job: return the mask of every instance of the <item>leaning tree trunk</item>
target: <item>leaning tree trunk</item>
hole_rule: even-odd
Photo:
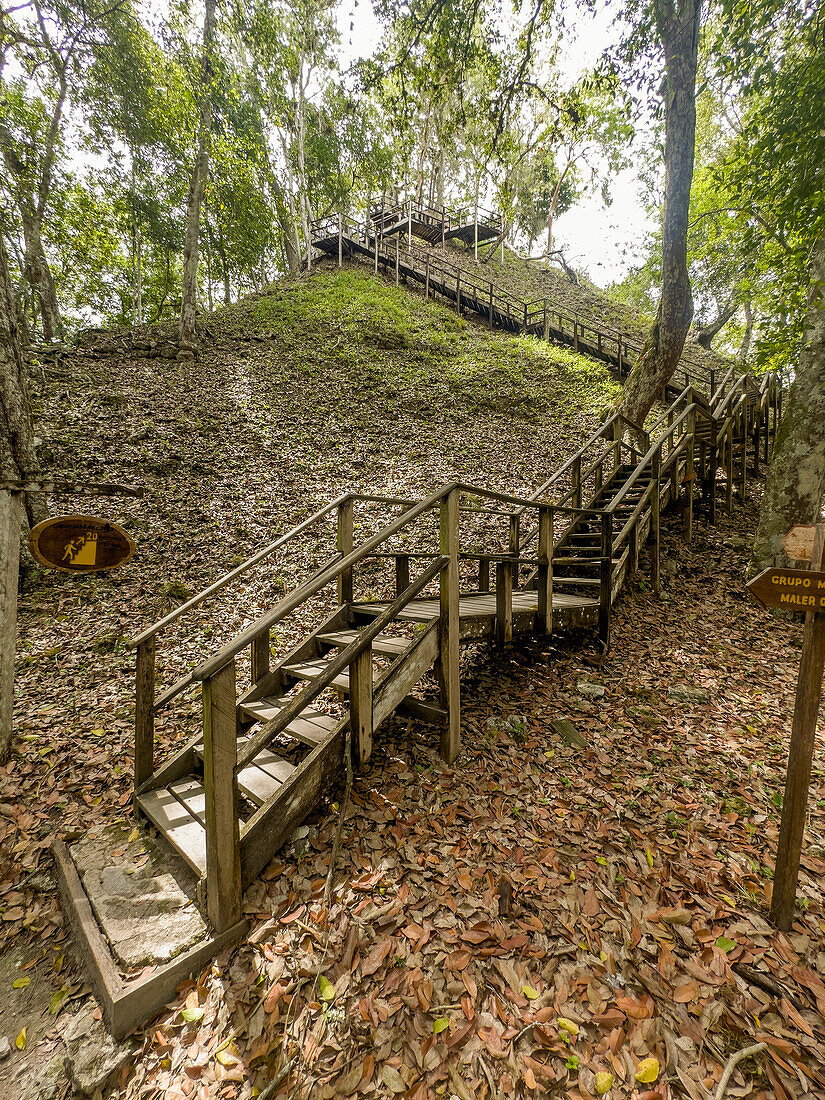
[[[627,380],[618,403],[619,411],[635,423],[642,424],[654,403],[661,398],[678,365],[693,315],[693,302],[687,263],[687,233],[691,184],[693,175],[696,119],[695,90],[701,0],[654,0],[655,19],[665,56],[665,181],[662,220],[662,247],[661,294],[657,316],[645,346]]]
[[[211,80],[216,0],[206,0],[205,11],[203,49],[201,68],[201,104],[198,135],[198,146],[188,193],[186,235],[184,244],[179,333],[179,343],[182,351],[192,353],[197,347],[196,333],[200,214],[209,167],[209,150],[212,116]]]
[[[44,342],[50,343],[56,339],[62,328],[62,324],[54,279],[43,246],[38,216],[21,210],[21,219],[23,226],[26,249],[25,262],[25,274],[31,288],[34,293],[42,325]]]
[[[799,356],[784,413],[774,443],[774,453],[761,506],[759,527],[752,554],[751,568],[756,571],[773,566],[789,564],[780,542],[794,524],[813,524],[819,519],[825,496],[825,232],[818,241],[812,263],[811,289],[808,302],[805,344]]]

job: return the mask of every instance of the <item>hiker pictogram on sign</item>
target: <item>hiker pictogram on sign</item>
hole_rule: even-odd
[[[94,568],[96,563],[97,545],[98,538],[97,532],[89,531],[85,536],[70,539],[66,545],[62,560],[75,568]]]

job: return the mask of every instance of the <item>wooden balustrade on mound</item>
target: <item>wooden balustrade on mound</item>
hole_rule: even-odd
[[[613,366],[621,379],[626,377],[642,347],[641,341],[625,332],[560,309],[548,298],[532,300],[522,298],[497,285],[435,255],[429,250],[421,251],[412,244],[412,219],[408,217],[408,247],[403,259],[397,234],[392,249],[384,243],[381,224],[360,223],[339,215],[313,222],[311,232],[315,247],[340,258],[356,251],[373,260],[375,271],[392,272],[396,281],[412,279],[424,286],[426,299],[434,293],[456,306],[457,312],[472,310],[491,328],[498,327],[518,333],[533,335],[587,354]],[[671,384],[671,392],[677,381],[695,385],[699,382],[712,394],[716,389],[715,371],[685,353],[684,362]]]

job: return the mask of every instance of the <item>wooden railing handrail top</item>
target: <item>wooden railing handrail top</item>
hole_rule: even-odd
[[[276,717],[265,723],[249,739],[238,752],[235,773],[249,764],[257,754],[314,700],[362,652],[368,647],[377,636],[404,608],[451,560],[447,555],[440,555],[370,624],[359,632],[358,637],[341,650],[329,663],[321,675],[310,682],[306,688],[278,713]]]
[[[667,439],[673,435],[677,427],[693,412],[702,408],[692,402],[685,408],[669,427],[665,434],[652,443],[648,451],[638,463],[635,471],[625,483],[620,491],[607,507],[606,511],[613,513],[628,494],[629,490],[634,486],[648,466],[652,463],[657,454],[661,460],[662,448]]]
[[[269,556],[292,539],[327,515],[350,497],[350,494],[344,494],[317,511],[283,535],[257,552],[181,605],[128,641],[129,647],[134,648],[152,637],[208,598],[221,590],[240,576]]]
[[[527,499],[459,482],[454,486],[461,491],[498,500],[506,503],[510,503],[523,511],[528,508],[539,510],[546,509],[569,512],[579,515],[601,515],[601,510],[578,508],[564,508],[550,501],[535,499]]]
[[[421,514],[434,508],[449,491],[456,487],[453,482],[444,486],[403,513],[346,555],[326,567],[315,577],[296,588],[193,671],[193,679],[204,680],[212,676],[231,660],[242,649],[249,644],[263,631],[276,624],[347,570],[367,556],[380,544],[396,534]]]

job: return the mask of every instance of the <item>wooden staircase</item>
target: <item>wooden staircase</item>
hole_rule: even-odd
[[[686,538],[691,538],[694,508],[700,505],[715,523],[721,489],[727,509],[768,457],[782,410],[781,380],[769,373],[759,383],[732,368],[719,380],[685,366],[686,384],[648,431],[616,413],[525,499],[466,483],[450,483],[421,501],[348,493],[326,505],[133,639],[136,655],[135,734],[135,807],[199,877],[198,900],[214,931],[215,950],[242,927],[242,894],[310,811],[319,805],[349,758],[356,769],[369,761],[376,731],[398,709],[438,727],[442,758],[454,762],[460,750],[460,645],[471,640],[506,646],[519,634],[591,629],[609,647],[612,607],[646,550],[652,587],[659,590],[661,509],[678,501],[684,510]],[[325,541],[328,550],[321,566],[229,641],[170,685],[156,689],[158,640],[165,632],[221,592],[291,549]],[[155,722],[194,689],[201,694],[202,724],[169,759],[155,759]],[[273,659],[274,629],[297,614],[313,624],[291,650]],[[609,333],[577,330],[578,337],[607,352]],[[626,347],[620,334],[617,355],[608,359],[620,372]],[[172,977],[167,975],[157,994],[166,997]],[[491,322],[501,307],[488,298]],[[165,1001],[146,1001],[146,1016]],[[376,262],[389,254],[374,243]],[[191,966],[202,966],[205,946]]]
[[[605,649],[610,643],[611,610],[627,579],[636,573],[646,548],[653,588],[659,589],[660,513],[672,502],[682,499],[687,537],[691,537],[694,506],[699,502],[715,520],[720,484],[728,507],[774,434],[780,413],[778,381],[769,375],[757,390],[751,379],[730,372],[710,396],[686,386],[649,432],[615,414],[527,499],[461,483],[449,484],[420,502],[353,494],[341,497],[136,638],[136,805],[200,877],[202,898],[211,923],[219,932],[239,920],[241,893],[322,796],[349,752],[356,768],[369,760],[375,730],[399,708],[439,726],[444,759],[454,760],[460,747],[459,646],[464,641],[484,639],[507,645],[519,633],[594,627]],[[156,697],[154,690],[155,637],[172,622],[291,542],[335,516],[336,544],[323,567],[193,671]],[[159,769],[154,766],[154,716],[186,690],[199,684],[203,700],[203,730]],[[334,585],[335,607],[292,650],[271,663],[271,628]],[[356,510],[376,506],[401,513],[356,546],[354,538]],[[373,589],[376,568],[382,569],[388,596],[358,594],[359,568],[368,566]],[[420,682],[435,667],[438,681],[438,698],[422,698]],[[248,685],[238,690],[239,657],[247,651]],[[472,524],[476,551],[462,550],[464,524]]]

